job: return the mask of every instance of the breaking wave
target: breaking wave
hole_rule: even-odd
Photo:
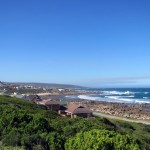
[[[100,97],[94,97],[86,95],[80,95],[77,97],[81,99],[92,100],[100,100]]]
[[[71,95],[67,97],[73,98],[77,98],[86,100],[105,101],[111,102],[128,103],[150,103],[150,88],[145,89],[139,88],[135,88],[129,89],[131,88],[126,89],[120,88],[121,89],[117,89],[113,88],[115,89],[96,89],[98,90],[94,89],[95,90],[91,89],[91,91],[96,92],[98,93],[92,94],[77,95],[71,96]],[[90,91],[90,89],[86,90],[89,91]]]
[[[108,95],[113,95],[111,94],[115,95],[113,94],[118,95],[125,95],[134,94],[134,92],[127,91],[123,92],[117,91],[103,91],[103,94]]]

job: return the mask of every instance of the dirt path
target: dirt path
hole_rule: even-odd
[[[147,124],[145,125],[150,125],[150,121],[140,120],[126,119],[128,118],[119,117],[111,115],[101,113],[97,112],[93,112],[93,115],[97,116],[106,117],[107,118],[121,120],[131,122],[138,123]]]

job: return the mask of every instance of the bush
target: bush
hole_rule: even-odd
[[[112,131],[103,130],[99,130],[95,129],[94,130],[90,130],[92,131],[78,133],[74,138],[69,138],[66,143],[65,145],[65,149],[68,150],[140,150],[137,143],[130,137],[128,135],[124,135],[118,134]]]

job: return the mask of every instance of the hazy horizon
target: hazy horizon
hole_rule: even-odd
[[[24,84],[54,84],[58,85],[56,84],[61,85],[69,85],[78,86],[84,88],[94,88],[92,89],[96,88],[95,89],[101,88],[99,89],[104,88],[150,88],[149,84],[148,86],[140,85],[135,86],[131,85],[125,85],[127,86],[123,85],[125,86],[115,85],[117,86],[113,85],[112,86],[110,85],[100,85],[94,86],[90,85],[92,86],[78,84],[64,83],[57,83],[43,82],[31,82],[33,81],[29,82],[25,82],[21,81],[23,82],[11,81],[2,81],[0,82],[9,83]]]

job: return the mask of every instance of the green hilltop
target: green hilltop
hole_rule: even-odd
[[[121,121],[111,120],[104,118],[97,117],[88,119],[86,118],[78,118],[72,119],[68,117],[63,117],[59,115],[55,112],[48,110],[43,106],[40,106],[36,104],[19,99],[6,96],[0,96],[0,149],[3,150],[8,149],[44,150],[102,150],[100,149],[107,150],[150,150],[150,141],[149,143],[150,135],[150,126],[142,124],[130,123],[125,122]]]

